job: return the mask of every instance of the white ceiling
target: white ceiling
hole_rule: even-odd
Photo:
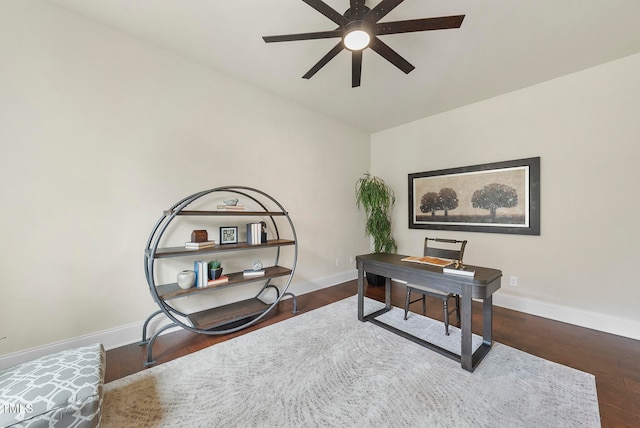
[[[382,40],[417,68],[407,75],[369,49],[364,52],[361,87],[351,89],[351,54],[344,50],[309,80],[300,78],[337,43],[339,39],[328,39],[265,44],[261,36],[331,30],[337,28],[334,23],[300,0],[48,0],[68,9],[231,76],[369,132],[382,130],[640,52],[640,0],[406,0],[380,22],[465,14],[462,28],[381,36]],[[324,0],[327,4],[342,13],[349,7],[349,0]],[[367,0],[367,6],[373,8],[380,0]]]

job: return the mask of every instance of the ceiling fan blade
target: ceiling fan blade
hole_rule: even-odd
[[[371,23],[376,23],[390,12],[401,3],[405,0],[383,0],[371,10],[367,14],[365,18]]]
[[[293,34],[285,35],[267,36],[263,36],[263,39],[266,43],[277,42],[307,40],[329,38],[342,37],[342,30],[335,30],[331,31],[327,31],[307,33]]]
[[[415,67],[407,61],[396,52],[378,38],[374,36],[374,39],[370,45],[370,48],[386,59],[397,67],[401,70],[406,74],[412,71]]]
[[[350,0],[350,18],[356,20],[360,20],[364,18],[365,6],[365,0]]]
[[[462,25],[465,15],[459,15],[453,16],[431,18],[427,18],[392,22],[380,23],[376,24],[376,35],[394,34],[412,32],[434,30],[458,28]]]
[[[363,55],[362,54],[362,50],[357,51],[352,51],[352,88],[360,86],[361,81],[362,59]]]
[[[328,18],[337,24],[341,26],[345,25],[349,21],[343,15],[336,11],[328,5],[321,0],[303,0],[303,1]]]
[[[332,59],[345,48],[341,40],[335,47],[331,50],[302,77],[306,79],[310,79],[314,75]]]

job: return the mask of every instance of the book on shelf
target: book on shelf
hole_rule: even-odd
[[[203,261],[194,261],[194,270],[196,274],[196,283],[195,281],[196,288],[203,288],[207,286],[208,280],[208,266],[207,262]]]
[[[475,271],[471,269],[464,267],[466,268],[460,268],[456,269],[455,267],[444,267],[443,269],[443,273],[450,274],[460,275],[473,277],[474,275],[475,277]]]
[[[435,257],[425,256],[421,257],[417,256],[409,256],[400,260],[405,261],[430,265],[443,267],[451,265],[455,262],[452,261]]]
[[[250,245],[256,245],[261,244],[262,240],[262,223],[246,223],[247,243]]]
[[[216,244],[215,240],[207,240],[209,241],[199,242],[186,242],[185,244],[185,248],[190,249],[200,249],[205,248],[214,247]]]
[[[193,271],[194,271],[196,276],[195,281],[195,287],[198,288],[199,286],[199,275],[200,277],[199,270],[199,263],[198,261],[194,261],[193,264]]]
[[[208,280],[207,285],[207,287],[210,287],[219,285],[230,282],[228,276],[224,275],[223,275],[216,279]]]
[[[244,206],[240,205],[217,205],[217,210],[220,211],[242,211],[246,208]]]
[[[265,271],[264,269],[258,270],[248,269],[243,271],[243,275],[246,276],[261,276],[265,275]]]

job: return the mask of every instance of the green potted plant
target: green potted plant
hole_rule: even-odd
[[[395,196],[393,191],[381,178],[374,176],[367,172],[356,183],[356,199],[357,207],[364,210],[366,218],[366,222],[365,233],[373,238],[374,244],[374,252],[378,253],[380,252],[395,253],[397,250],[397,244],[392,233],[390,213],[395,203]],[[367,273],[367,281],[373,285],[379,285],[384,284],[384,277]]]
[[[209,275],[209,279],[217,279],[221,276],[223,269],[221,265],[221,262],[217,260],[213,260],[208,262]]]

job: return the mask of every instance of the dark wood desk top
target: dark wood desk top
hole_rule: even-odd
[[[474,277],[469,276],[450,274],[444,274],[441,267],[411,262],[401,261],[407,255],[402,255],[387,253],[372,253],[370,254],[356,256],[357,265],[368,272],[413,283],[423,283],[428,282],[431,287],[461,294],[462,284],[472,284],[472,298],[485,298],[491,295],[500,288],[502,274],[501,270],[464,264],[475,271]]]

